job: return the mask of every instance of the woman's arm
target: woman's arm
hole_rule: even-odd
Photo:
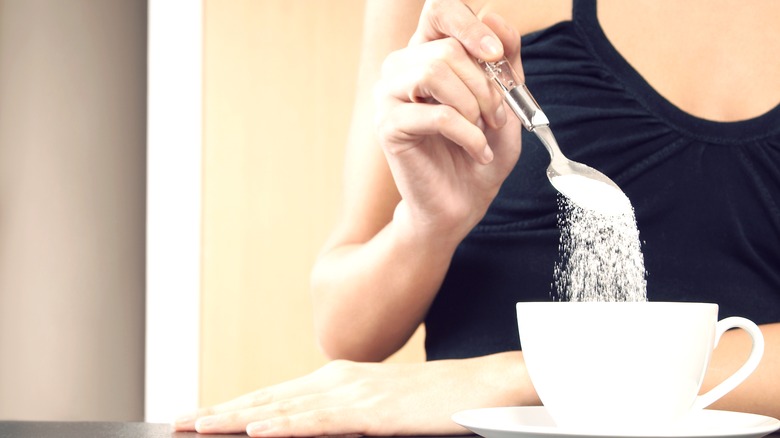
[[[734,390],[713,404],[710,408],[763,414],[776,418],[780,418],[780,363],[780,323],[760,325],[765,341],[765,347],[764,354],[758,367],[751,376]],[[702,392],[709,390],[737,370],[745,361],[750,351],[751,342],[749,336],[742,330],[730,330],[722,336],[714,353],[702,387]]]
[[[485,46],[484,37],[493,42],[493,58],[501,56],[502,44],[519,65],[519,35],[494,16],[483,25],[460,0],[429,1],[424,10],[422,1],[367,2],[365,41],[362,53],[357,96],[348,145],[344,179],[344,203],[340,221],[313,268],[312,283],[316,331],[322,349],[329,357],[363,361],[381,361],[402,346],[420,324],[444,277],[457,244],[479,220],[519,155],[519,129],[511,125],[514,138],[498,133],[507,119],[503,104],[462,44],[469,43],[475,53]],[[489,162],[484,156],[486,142],[493,146],[488,152],[496,158]],[[447,33],[457,33],[464,41],[444,37]],[[478,12],[480,5],[473,2],[470,7]],[[510,148],[500,143],[513,143]]]

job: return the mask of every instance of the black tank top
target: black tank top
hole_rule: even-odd
[[[605,36],[597,19],[595,1],[576,0],[572,19],[522,38],[522,55],[527,85],[544,109],[565,155],[602,171],[622,187],[634,205],[645,262],[649,300],[714,302],[720,305],[720,318],[735,315],[747,317],[759,324],[780,321],[780,105],[757,118],[725,123],[700,119],[680,110],[656,92],[621,56]],[[558,260],[557,193],[544,175],[550,157],[534,136],[524,132],[522,152],[518,163],[482,220],[457,248],[445,280],[425,319],[428,360],[471,357],[519,349],[514,303],[521,301],[552,301],[553,267]]]

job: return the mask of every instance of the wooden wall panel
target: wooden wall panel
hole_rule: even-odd
[[[364,6],[360,0],[309,1],[305,0],[205,0],[204,8],[204,151],[202,321],[201,346],[201,404],[210,405],[251,390],[309,373],[326,361],[315,345],[309,289],[309,272],[316,255],[334,223],[340,201],[342,162],[354,94]],[[423,360],[420,334],[392,360]]]

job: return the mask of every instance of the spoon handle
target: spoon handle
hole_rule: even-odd
[[[557,166],[565,165],[567,160],[562,154],[549,126],[549,120],[524,83],[522,83],[506,58],[496,62],[486,62],[478,59],[478,64],[483,67],[488,77],[503,95],[505,100],[527,130],[536,134],[549,153],[553,164]]]
[[[504,96],[505,99],[513,111],[518,117],[523,125],[529,132],[540,126],[545,126],[549,125],[549,120],[524,83],[520,81],[506,58],[496,62],[487,62],[480,60],[477,61],[479,65],[483,67],[488,77]]]

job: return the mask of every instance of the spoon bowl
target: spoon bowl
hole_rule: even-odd
[[[554,137],[548,125],[538,126],[532,130],[545,146],[551,156],[551,160],[546,172],[548,179],[557,190],[580,207],[612,215],[631,211],[631,205],[629,199],[617,185],[607,176],[595,169],[582,163],[568,159],[560,150]]]
[[[606,214],[617,214],[631,211],[630,201],[618,186],[608,177],[594,168],[567,158],[561,151],[549,126],[549,120],[526,86],[520,81],[506,58],[496,62],[477,61],[484,69],[489,79],[499,89],[507,103],[526,129],[536,135],[550,154],[551,160],[546,173],[552,185],[563,195],[580,207]]]

